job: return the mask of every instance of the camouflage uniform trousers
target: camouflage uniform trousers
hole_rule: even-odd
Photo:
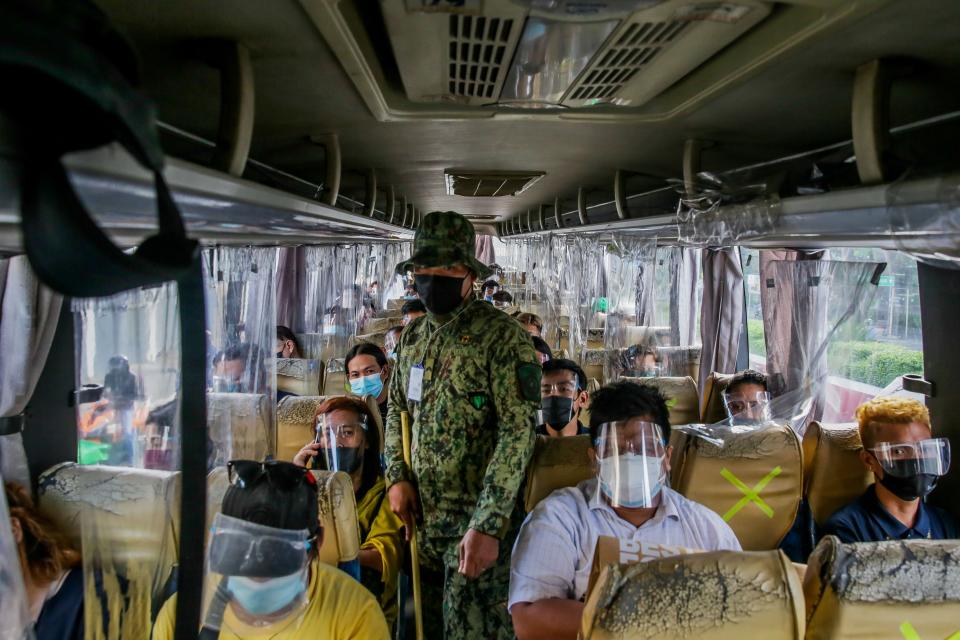
[[[421,583],[424,620],[424,634],[426,639],[465,640],[511,640],[515,638],[512,621],[507,608],[510,574],[510,558],[518,527],[511,527],[509,533],[500,541],[498,557],[494,564],[475,579],[469,579],[458,572],[458,563],[448,561],[443,569],[439,569],[440,563],[430,563],[422,568]],[[422,564],[427,559],[421,558]]]

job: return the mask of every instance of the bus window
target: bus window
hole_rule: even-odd
[[[749,368],[762,372],[766,371],[766,349],[760,291],[760,253],[758,249],[741,248],[741,259],[743,268],[746,310],[746,325],[749,349]]]
[[[177,313],[177,294],[175,285],[169,283],[160,286],[135,289],[106,298],[74,299],[73,305],[76,345],[78,459],[81,464],[99,463],[144,468],[172,469],[176,467],[175,444],[179,435],[179,413],[177,409],[180,379],[180,331]]]
[[[833,260],[868,260],[887,263],[887,267],[879,278],[876,295],[860,322],[853,326],[844,338],[832,341],[828,351],[828,385],[834,402],[825,408],[824,421],[851,421],[857,405],[879,395],[886,395],[900,390],[900,377],[905,374],[923,374],[920,303],[916,262],[902,252],[860,248],[834,248],[827,251],[826,258]]]

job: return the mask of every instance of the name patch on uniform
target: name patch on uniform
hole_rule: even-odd
[[[535,401],[539,402],[541,398],[540,387],[542,373],[542,369],[539,364],[525,363],[517,366],[517,373],[518,381],[521,397],[529,401]]]
[[[424,371],[424,367],[421,365],[413,365],[410,370],[409,380],[407,394],[407,398],[412,401],[420,402],[422,397]]]

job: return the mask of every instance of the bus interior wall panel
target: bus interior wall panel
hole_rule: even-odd
[[[934,383],[934,396],[927,398],[926,403],[930,411],[934,436],[949,438],[953,452],[960,451],[960,422],[956,419],[960,412],[960,378],[957,374],[957,366],[960,361],[960,340],[956,339],[957,320],[960,315],[960,270],[937,266],[921,261],[917,264],[921,307],[921,323],[923,331],[923,349],[924,377]],[[960,520],[960,502],[956,497],[960,491],[960,474],[955,459],[950,472],[941,479],[938,487],[931,496],[931,502],[950,512],[956,519]]]
[[[75,409],[69,406],[68,399],[75,387],[75,343],[72,307],[68,300],[64,300],[53,341],[43,371],[26,410],[27,418],[23,436],[29,465],[31,479],[35,483],[38,476],[45,470],[60,462],[77,460],[77,427]]]

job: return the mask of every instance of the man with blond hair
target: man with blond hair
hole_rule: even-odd
[[[924,503],[924,498],[933,490],[939,478],[948,471],[950,460],[949,440],[942,438],[933,438],[928,410],[921,402],[900,397],[884,397],[871,400],[858,407],[856,415],[863,448],[860,453],[861,459],[877,480],[860,498],[833,514],[824,527],[824,535],[836,535],[843,542],[860,542],[911,539],[949,539],[958,537],[958,528],[948,512]]]

